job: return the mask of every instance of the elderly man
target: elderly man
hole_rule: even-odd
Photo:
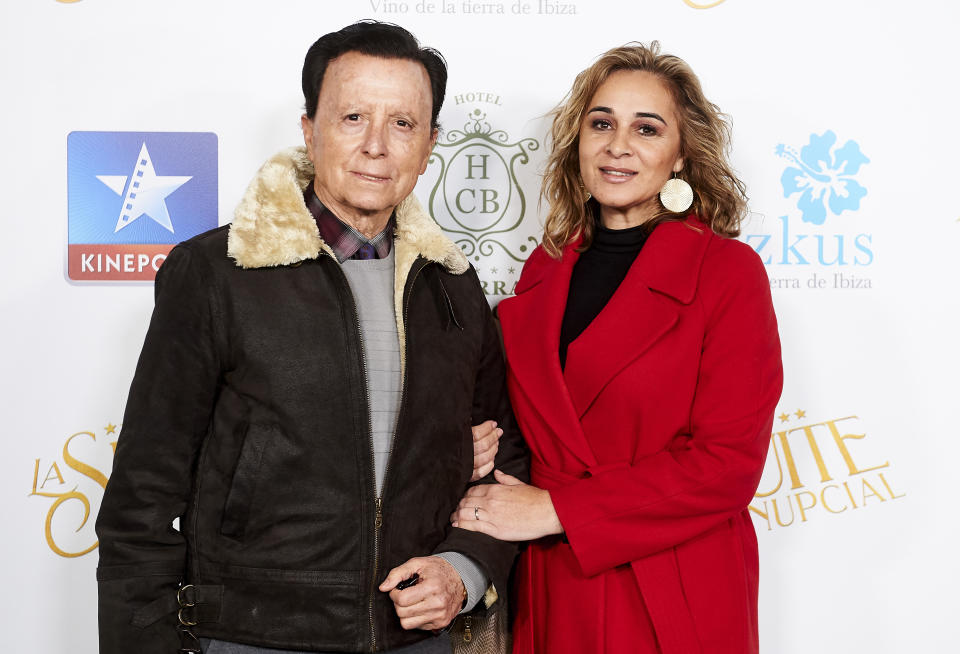
[[[510,414],[497,332],[474,270],[410,194],[430,158],[446,83],[444,59],[397,26],[365,21],[321,37],[308,51],[303,70],[305,148],[285,150],[262,166],[236,211],[232,225],[203,234],[174,248],[157,277],[155,309],[132,386],[111,477],[98,519],[101,653],[241,652],[451,652],[448,634],[435,635],[460,612],[490,603],[505,583],[515,552],[512,546],[447,524],[474,471],[473,425],[492,417],[505,429],[496,456],[497,468],[525,477],[526,454]],[[488,421],[474,430],[478,436],[502,433]]]

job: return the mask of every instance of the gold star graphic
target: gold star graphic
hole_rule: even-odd
[[[781,421],[781,422],[785,422],[789,421],[791,415],[787,413],[783,413],[779,416],[778,416]]]
[[[805,418],[806,414],[807,413],[803,410],[798,409],[795,413],[796,417],[799,419]]]
[[[116,425],[109,423],[105,428],[106,434],[114,434],[116,431]]]

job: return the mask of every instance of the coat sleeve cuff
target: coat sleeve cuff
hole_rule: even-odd
[[[594,546],[599,542],[596,537],[596,529],[586,526],[586,518],[589,514],[589,507],[580,506],[583,501],[582,492],[578,492],[582,480],[550,490],[551,499],[558,518],[564,530],[563,535],[580,566],[582,574],[590,577],[608,567],[604,558],[604,548]]]
[[[435,555],[451,564],[459,575],[467,591],[467,601],[461,613],[472,610],[483,597],[486,590],[489,585],[489,581],[477,564],[468,557],[458,552],[442,552]]]

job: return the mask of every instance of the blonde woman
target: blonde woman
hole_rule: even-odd
[[[553,147],[542,189],[550,207],[542,243],[526,263],[514,297],[500,304],[512,404],[532,453],[532,486],[497,471],[498,484],[471,488],[452,517],[453,524],[506,540],[530,540],[517,572],[514,653],[607,652],[680,654],[757,652],[757,543],[747,506],[759,483],[782,379],[779,339],[764,266],[752,249],[735,239],[745,208],[744,188],[727,161],[730,131],[724,115],[704,97],[698,78],[679,57],[661,54],[657,43],[613,48],[577,77],[565,102],[556,111],[552,128]]]

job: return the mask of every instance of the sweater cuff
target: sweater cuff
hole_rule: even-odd
[[[472,610],[483,597],[486,589],[489,585],[489,581],[481,569],[472,559],[458,552],[442,552],[434,555],[451,564],[459,575],[467,591],[467,603],[459,613],[463,613]]]

